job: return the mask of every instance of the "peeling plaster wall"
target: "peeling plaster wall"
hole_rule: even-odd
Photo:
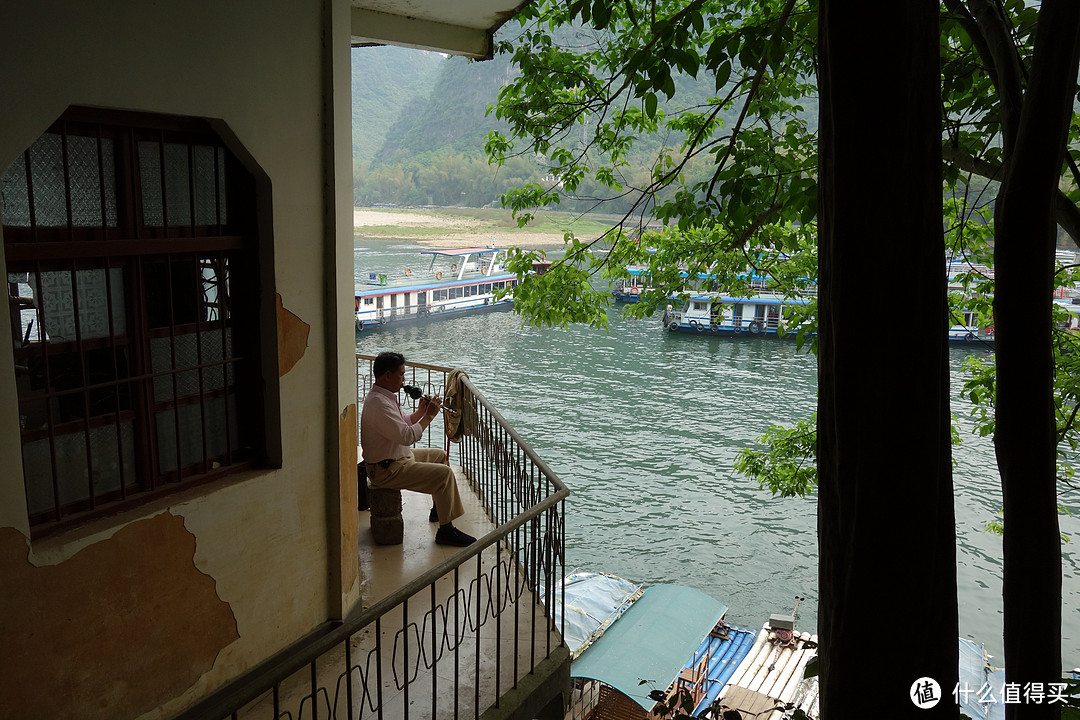
[[[348,37],[348,1],[236,0],[229,3],[55,0],[0,5],[0,97],[18,110],[0,119],[0,170],[17,156],[71,104],[221,118],[268,176],[272,187],[273,237],[272,278],[282,301],[278,315],[282,468],[251,470],[31,544],[22,479],[17,403],[10,344],[0,341],[0,531],[0,656],[6,683],[13,679],[9,666],[38,669],[53,685],[30,684],[44,700],[68,703],[65,709],[38,710],[14,687],[0,690],[0,717],[167,717],[284,647],[358,599],[355,497],[355,404],[352,327],[336,328],[338,314],[351,315],[351,214],[326,209],[351,197],[351,182],[326,199],[327,186],[343,183],[348,171],[326,163],[348,161],[349,127],[326,122],[325,22],[346,22],[332,37]],[[170,579],[169,597],[148,599],[145,592]],[[0,336],[10,337],[8,313],[0,313]],[[140,689],[124,685],[132,670],[140,673]],[[177,652],[175,662],[145,654]],[[338,486],[352,473],[351,488]]]
[[[277,319],[279,376],[283,376],[290,371],[303,356],[307,349],[310,326],[290,311],[284,308],[281,295],[277,293]]]
[[[36,567],[29,562],[26,538],[12,528],[0,528],[0,574],[4,579],[0,609],[0,706],[18,710],[18,717],[77,717],[89,720],[135,717],[184,691],[212,666],[219,652],[239,638],[232,608],[217,595],[214,579],[199,571],[194,562],[196,539],[180,517],[166,513],[128,525],[106,541],[95,543],[55,566]]]

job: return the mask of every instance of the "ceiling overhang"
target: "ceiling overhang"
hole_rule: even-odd
[[[490,59],[493,54],[493,37],[496,30],[532,0],[456,0],[450,3],[443,0],[352,0],[351,17],[352,46],[394,45],[447,53],[479,59]]]

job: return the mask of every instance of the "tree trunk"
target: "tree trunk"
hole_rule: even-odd
[[[997,381],[995,447],[1002,483],[1005,530],[1003,541],[1004,640],[1006,680],[1023,688],[1030,683],[1060,682],[1061,568],[1056,492],[1056,429],[1053,404],[1054,376],[1050,301],[1054,288],[1055,204],[1076,83],[1080,37],[1080,7],[1072,0],[1045,0],[1042,4],[1028,89],[1024,98],[1018,137],[997,202],[995,224],[995,314]],[[1019,703],[1005,706],[1008,720],[1060,717],[1060,705]]]
[[[868,33],[858,4],[821,0],[819,22],[820,151],[819,160],[819,410],[818,415],[821,686],[821,716],[830,720],[870,717],[955,718],[958,632],[942,201],[938,1],[922,0],[888,4],[889,20]],[[887,191],[871,181],[866,149],[878,146],[901,163]],[[879,311],[875,285],[885,277],[905,291],[891,322],[867,313]],[[939,685],[937,706],[925,711],[914,702],[929,699],[920,678],[931,678]],[[868,654],[888,646],[887,662],[868,662]]]

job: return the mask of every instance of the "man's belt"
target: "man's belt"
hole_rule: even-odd
[[[395,461],[395,458],[389,458],[373,463],[368,463],[371,464],[376,465],[384,469],[388,467],[391,463]]]

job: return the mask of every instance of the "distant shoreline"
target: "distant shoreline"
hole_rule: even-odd
[[[539,247],[548,248],[563,247],[563,235],[561,231],[531,231],[527,229],[517,229],[509,230],[473,217],[455,216],[447,212],[427,212],[420,210],[404,210],[373,208],[354,208],[354,235],[365,235],[365,228],[373,236],[410,241],[429,247],[466,247],[495,245],[499,247],[513,246],[535,248]]]

